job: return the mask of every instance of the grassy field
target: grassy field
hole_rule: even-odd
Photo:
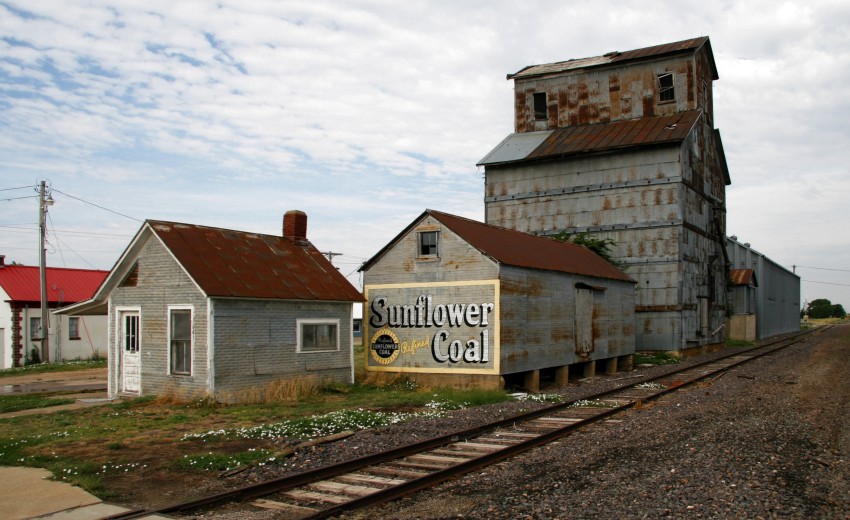
[[[288,386],[288,392],[278,393],[275,400],[245,405],[222,405],[205,398],[183,403],[168,396],[147,397],[73,410],[0,419],[0,465],[43,467],[53,472],[56,478],[76,484],[103,498],[118,497],[137,483],[171,479],[191,483],[196,477],[217,478],[217,473],[246,463],[261,464],[280,460],[279,451],[283,441],[305,440],[347,431],[378,427],[423,415],[439,416],[450,410],[512,399],[505,391],[459,391],[447,389],[425,389],[404,381],[381,387],[363,384],[349,385],[302,381]],[[0,412],[57,404],[55,399],[29,395],[16,395],[0,398]],[[0,373],[20,375],[22,368]],[[42,370],[50,370],[49,366],[36,365]]]

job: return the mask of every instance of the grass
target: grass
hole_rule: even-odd
[[[28,374],[32,374],[81,370],[97,368],[105,368],[107,365],[107,359],[93,359],[91,360],[77,360],[47,363],[33,364],[20,367],[5,369],[0,370],[0,378]]]
[[[151,396],[81,409],[0,420],[0,465],[42,467],[54,472],[55,478],[78,485],[102,498],[110,497],[125,479],[159,478],[163,472],[180,479],[246,464],[271,464],[283,462],[274,456],[283,440],[301,441],[345,431],[379,427],[424,416],[437,417],[456,409],[509,400],[510,396],[501,391],[427,389],[403,382],[388,386],[321,384],[308,396],[254,404],[224,405],[201,397],[187,402]],[[23,396],[14,396],[22,404]]]
[[[669,365],[678,363],[682,361],[676,355],[660,352],[653,353],[635,354],[633,360],[634,366],[643,365]]]
[[[48,397],[42,394],[30,394],[28,395],[22,395],[0,396],[0,413],[7,413],[30,409],[42,408],[65,404],[75,403],[75,399],[61,398],[54,398]]]

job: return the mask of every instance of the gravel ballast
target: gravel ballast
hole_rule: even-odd
[[[341,519],[443,519],[702,518],[850,518],[850,326],[842,324],[803,344],[794,346],[616,417],[621,422],[592,428],[396,502],[337,516]],[[460,429],[538,406],[530,403],[514,402],[453,412],[442,419],[419,419],[387,428],[361,432],[347,439],[298,453],[288,460],[286,467],[266,467],[242,476],[246,482],[319,466]],[[596,378],[563,390],[566,399],[572,399],[669,371],[666,366]],[[219,511],[218,517],[274,518],[273,511],[242,511]],[[677,368],[719,355],[710,354],[687,360]]]

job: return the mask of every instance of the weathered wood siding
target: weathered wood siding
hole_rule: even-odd
[[[350,302],[270,301],[256,300],[214,299],[213,304],[213,335],[215,344],[214,361],[215,394],[218,399],[228,402],[237,401],[251,388],[260,389],[275,381],[296,377],[314,377],[319,381],[352,382],[352,306]],[[298,334],[297,319],[338,321],[339,350],[326,352],[297,352]]]
[[[364,284],[378,284],[416,282],[445,282],[492,279],[497,277],[498,271],[497,265],[445,227],[432,217],[428,216],[416,228],[406,235],[391,249],[384,254],[364,275]],[[418,253],[418,235],[419,231],[439,231],[440,239],[438,256],[434,258],[422,258]]]
[[[158,394],[173,392],[181,396],[207,395],[209,375],[208,368],[207,299],[157,239],[151,239],[138,256],[136,285],[119,284],[109,297],[110,330],[109,335],[110,352],[109,363],[110,390],[119,388],[117,381],[121,368],[120,344],[115,335],[121,331],[116,322],[118,307],[140,306],[141,395]],[[188,375],[169,375],[168,305],[188,305],[193,307],[193,326],[192,373]]]

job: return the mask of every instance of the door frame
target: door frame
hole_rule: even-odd
[[[116,366],[116,393],[121,394],[140,395],[141,385],[141,351],[143,347],[141,339],[142,333],[141,307],[136,306],[130,307],[115,307],[116,320],[115,323],[114,354],[117,361]],[[138,377],[139,381],[136,389],[125,389],[125,369],[126,365],[124,343],[124,322],[125,316],[135,315],[138,317],[137,340],[138,348],[136,352],[139,373]]]

